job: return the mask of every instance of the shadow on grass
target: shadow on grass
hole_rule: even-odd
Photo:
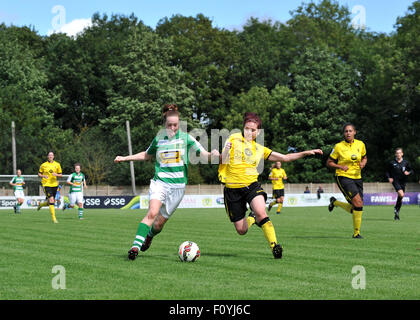
[[[220,253],[208,252],[204,254],[202,254],[202,256],[217,257],[237,257],[238,255],[234,253]]]
[[[316,235],[312,236],[292,236],[289,238],[302,239],[347,239],[350,237],[340,236],[319,236]]]

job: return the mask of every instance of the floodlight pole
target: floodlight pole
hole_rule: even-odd
[[[11,124],[12,134],[12,157],[13,169],[13,173],[11,174],[15,174],[17,169],[16,158],[16,145],[15,128],[15,123],[13,120]]]
[[[138,194],[136,192],[135,178],[134,169],[134,165],[133,161],[130,161],[130,170],[131,176],[132,190],[134,195]],[[130,130],[130,124],[128,120],[126,122],[126,126],[128,143],[128,147],[129,155],[132,155],[131,135]]]

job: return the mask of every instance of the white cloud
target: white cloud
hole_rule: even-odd
[[[63,25],[63,26],[56,30],[50,30],[48,31],[48,35],[50,35],[54,33],[65,33],[69,36],[77,36],[77,34],[82,32],[85,28],[92,26],[92,22],[91,19],[76,19],[72,21]]]

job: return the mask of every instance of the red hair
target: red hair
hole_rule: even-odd
[[[260,117],[259,117],[257,113],[250,112],[246,112],[244,115],[244,119],[243,124],[244,125],[248,122],[253,122],[257,124],[259,130],[260,129],[262,128],[262,121]]]

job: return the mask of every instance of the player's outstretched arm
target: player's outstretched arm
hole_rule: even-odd
[[[211,160],[211,163],[217,163],[219,162],[220,154],[218,150],[214,149],[209,152],[203,149],[200,153],[200,158],[205,161],[206,161],[207,164],[207,160]]]
[[[302,158],[308,156],[320,154],[321,156],[323,153],[321,149],[314,149],[312,150],[308,150],[296,153],[291,153],[286,155],[273,151],[269,157],[268,160],[273,161],[287,162],[291,162]]]
[[[116,156],[116,158],[114,160],[115,163],[130,161],[143,161],[151,159],[151,156],[144,151],[133,155],[123,156]]]

